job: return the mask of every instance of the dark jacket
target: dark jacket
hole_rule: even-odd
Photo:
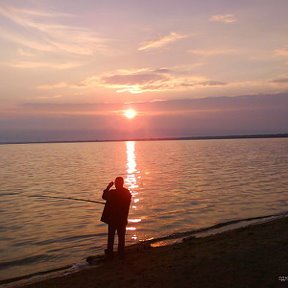
[[[102,198],[106,201],[104,209],[102,214],[101,221],[105,223],[117,226],[127,225],[128,221],[127,222],[131,198],[131,194],[128,189],[124,188],[119,189],[105,190],[103,192]]]

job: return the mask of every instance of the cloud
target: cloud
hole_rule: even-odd
[[[77,83],[70,83],[62,82],[51,84],[43,84],[38,86],[37,89],[46,90],[68,89],[87,90],[93,90],[96,88],[104,88],[113,90],[118,93],[126,92],[132,94],[138,94],[147,92],[176,91],[184,91],[197,88],[218,87],[228,85],[224,82],[215,80],[202,76],[190,75],[185,70],[183,73],[177,68],[172,69],[162,68],[155,69],[147,68],[142,68],[140,69],[123,69],[107,74],[91,76]]]
[[[6,63],[8,64],[2,63],[3,64],[14,68],[33,69],[46,68],[51,69],[64,70],[73,68],[81,66],[83,64],[77,63],[60,63],[42,62],[22,61],[16,61],[18,62]]]
[[[68,17],[76,17],[73,15],[49,11],[45,11],[29,9],[21,9],[9,6],[0,6],[0,13],[21,28],[23,33],[16,33],[12,31],[8,31],[3,35],[1,32],[1,37],[7,38],[11,41],[34,50],[43,52],[63,52],[72,54],[88,56],[98,52],[102,53],[107,49],[106,44],[107,40],[96,36],[91,30],[82,27],[67,25],[61,23]]]
[[[198,85],[203,86],[223,86],[227,84],[225,82],[217,81],[209,80],[207,81],[199,82]]]
[[[60,17],[73,17],[73,15],[71,14],[54,11],[43,11],[31,9],[22,8],[12,7],[6,7],[6,11],[5,12],[5,8],[1,7],[0,6],[0,10],[4,12],[3,13],[7,12],[7,10],[15,13],[40,17],[54,18],[55,16]]]
[[[21,46],[29,49],[32,50],[39,52],[51,52],[55,51],[55,47],[54,47],[49,43],[46,40],[42,39],[39,42],[39,39],[33,39],[29,39],[24,35],[19,34],[9,31],[5,30],[2,28],[0,28],[0,33],[1,31],[0,37],[4,38]],[[32,52],[31,53],[33,56]]]
[[[281,48],[283,49],[278,49],[274,50],[274,55],[282,57],[288,57],[288,48]]]
[[[147,111],[148,115],[151,112],[160,112],[169,113],[176,110],[185,111],[199,111],[234,110],[244,110],[248,107],[252,110],[257,107],[260,109],[274,108],[272,104],[278,102],[280,107],[287,110],[287,104],[284,108],[283,104],[288,102],[288,93],[269,94],[256,95],[246,95],[230,97],[224,96],[214,97],[179,99],[151,101],[133,102],[133,106],[136,110],[143,111]],[[56,113],[71,113],[71,114],[83,112],[85,115],[87,112],[104,113],[104,114],[108,111],[119,111],[124,109],[125,104],[117,103],[68,103],[38,102],[29,102],[18,105],[21,109],[38,112],[41,114],[46,111],[50,113],[52,111]],[[132,105],[131,103],[127,105]]]
[[[271,81],[272,83],[287,84],[288,84],[288,77],[284,78],[285,77],[281,78],[278,78]]]
[[[66,82],[60,82],[58,83],[53,84],[49,84],[41,85],[37,86],[37,89],[44,90],[52,90],[66,88],[69,86]]]
[[[170,70],[166,68],[159,68],[155,70],[154,69],[154,73],[166,74],[170,72]]]
[[[56,99],[61,98],[64,96],[61,94],[55,94],[57,95],[52,95],[42,96],[44,95],[40,96],[34,97],[37,99]]]
[[[227,24],[234,23],[238,21],[236,17],[234,16],[236,15],[230,14],[223,14],[221,15],[217,15],[211,16],[210,21],[213,22],[218,22]]]
[[[236,54],[240,53],[240,51],[236,49],[193,49],[188,51],[188,53],[190,53],[194,55],[205,56],[210,57],[208,56],[212,56],[225,55]]]
[[[20,106],[8,114],[0,114],[0,142],[47,141],[76,140],[124,139],[160,137],[204,136],[247,134],[287,133],[288,121],[287,115],[288,99],[288,93],[278,94],[249,95],[234,97],[215,97],[192,99],[183,99],[152,102],[145,102],[133,104],[133,108],[140,112],[130,127],[126,120],[119,112],[128,107],[122,104],[98,103],[42,103],[28,103]]]
[[[86,78],[78,82],[63,82],[43,84],[35,88],[42,90],[54,90],[58,93],[68,89],[77,91],[77,93],[91,92],[103,88],[119,93],[139,94],[153,92],[180,92],[184,95],[206,95],[210,95],[213,87],[213,95],[218,91],[227,95],[235,95],[234,91],[238,91],[238,93],[259,93],[259,91],[265,92],[282,91],[287,91],[287,87],[288,79],[286,75],[281,75],[277,78],[273,79],[265,79],[245,81],[233,81],[228,83],[220,80],[192,74],[186,67],[174,67],[172,68],[162,68],[154,69],[150,68],[132,69],[125,69],[117,70],[113,72],[100,75],[94,75]]]
[[[288,91],[288,87],[284,80],[278,80],[283,78],[287,78],[287,76],[283,76],[285,77],[280,77],[273,79],[262,79],[243,81],[239,81],[229,82],[229,84],[225,87],[226,93],[226,95],[232,96],[233,95],[237,95],[235,92],[236,90],[238,94],[245,94],[247,93],[254,94],[275,93],[275,91],[284,93]]]
[[[171,34],[162,37],[158,39],[153,40],[142,43],[138,49],[140,51],[155,49],[163,47],[169,44],[184,38],[185,38],[189,37],[187,35],[183,35],[173,32],[169,33]]]
[[[32,52],[30,49],[28,49],[24,48],[26,49],[20,48],[17,50],[18,55],[26,57],[32,57],[36,55],[33,53]]]
[[[164,68],[158,69],[142,69],[138,71],[134,72],[118,73],[114,73],[109,75],[105,75],[97,79],[98,78],[89,79],[87,83],[94,83],[95,86],[99,85],[106,88],[116,90],[117,93],[126,92],[133,94],[137,94],[147,92],[156,91],[173,91],[186,89],[197,88],[212,86],[216,87],[226,85],[226,83],[219,81],[212,80],[202,76],[192,76],[182,75],[177,72],[175,74],[173,70]]]
[[[144,73],[140,74],[115,75],[104,77],[102,77],[102,82],[107,84],[120,85],[135,85],[137,84],[141,85],[149,83],[153,83],[157,81],[165,80],[166,78],[167,77],[157,74],[159,73],[152,73],[154,72],[145,74]]]

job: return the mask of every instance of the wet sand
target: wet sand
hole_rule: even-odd
[[[106,260],[101,265],[69,275],[51,279],[25,286],[25,288],[80,288],[141,287],[192,287],[196,288],[239,287],[255,287],[259,288],[278,287],[288,287],[288,218],[283,218],[270,222],[246,227],[203,238],[190,238],[181,243],[163,247],[152,248],[148,245],[140,245],[128,248],[125,259],[120,259],[116,257],[112,260]]]

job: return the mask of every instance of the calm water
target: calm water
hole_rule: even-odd
[[[181,231],[191,230],[230,220],[276,213],[286,211],[288,202],[288,139],[240,139],[234,140],[181,141],[84,143],[8,145],[0,145],[0,280],[81,262],[87,256],[103,252],[106,241],[106,226],[99,221],[103,205],[76,201],[28,197],[34,195],[44,195],[101,200],[102,191],[111,180],[121,174],[125,179],[126,185],[133,194],[127,234],[128,244],[153,237],[158,237]]]

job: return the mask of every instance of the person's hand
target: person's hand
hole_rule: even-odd
[[[107,188],[110,189],[114,184],[114,182],[112,181],[108,184]]]

